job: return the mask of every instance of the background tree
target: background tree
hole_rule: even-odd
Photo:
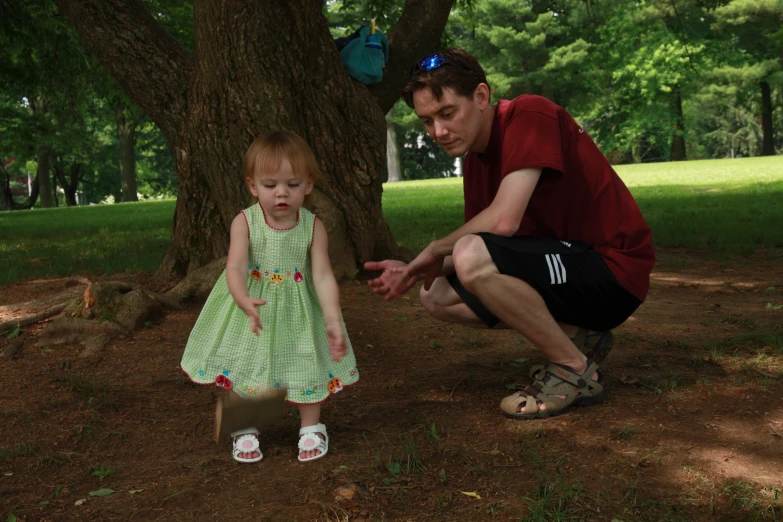
[[[773,88],[783,86],[783,2],[776,0],[733,0],[716,9],[716,29],[729,32],[731,42],[742,50],[745,60],[739,75],[757,81],[761,97],[761,113],[763,140],[760,155],[775,155],[775,142],[773,122]]]
[[[229,222],[248,201],[239,169],[244,151],[255,136],[276,128],[287,128],[303,136],[311,145],[327,178],[314,192],[313,204],[330,232],[330,253],[340,275],[352,272],[360,261],[396,254],[396,245],[381,214],[380,171],[383,165],[386,130],[384,115],[394,103],[408,63],[437,44],[451,7],[451,0],[408,0],[388,38],[393,51],[384,82],[369,89],[350,79],[342,68],[320,1],[228,3],[206,0],[194,2],[195,57],[155,20],[139,1],[108,3],[97,0],[57,1],[57,6],[79,33],[86,47],[94,54],[125,91],[160,128],[175,151],[179,185],[172,243],[159,270],[162,275],[183,274],[225,254],[227,248]]]

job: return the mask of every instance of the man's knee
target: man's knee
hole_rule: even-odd
[[[490,256],[483,239],[477,235],[471,234],[460,238],[455,245],[452,255],[455,269],[461,283],[469,290],[473,287],[480,278],[489,274],[498,272]]]

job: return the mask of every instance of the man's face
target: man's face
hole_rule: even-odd
[[[413,102],[415,111],[425,127],[430,137],[439,144],[450,157],[458,157],[473,149],[481,130],[482,123],[481,110],[487,104],[478,92],[471,98],[458,95],[451,88],[445,87],[440,99],[435,98],[430,88],[426,87],[413,93]]]

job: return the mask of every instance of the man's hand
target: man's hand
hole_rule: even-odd
[[[404,281],[402,272],[407,266],[405,262],[394,260],[385,260],[380,262],[370,261],[364,264],[365,269],[374,271],[383,270],[382,274],[378,277],[369,281],[369,286],[372,287],[374,293],[385,296],[386,300],[402,296],[415,284],[415,278],[411,281]]]
[[[401,281],[406,283],[410,281],[411,286],[418,278],[425,278],[424,289],[429,290],[435,279],[441,275],[444,261],[444,257],[436,254],[434,244],[430,243],[413,261],[404,268],[397,267],[392,270],[401,274]],[[397,289],[393,288],[392,293]]]
[[[248,297],[237,302],[237,304],[249,318],[251,330],[255,335],[259,335],[259,330],[263,328],[260,322],[259,313],[257,307],[267,304],[265,300]]]
[[[347,351],[347,345],[342,324],[336,324],[334,325],[329,325],[326,327],[330,354],[334,361],[340,361]]]

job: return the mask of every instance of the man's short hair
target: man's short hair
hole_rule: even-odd
[[[408,106],[413,108],[413,96],[415,92],[428,87],[436,99],[440,100],[444,88],[450,88],[457,94],[471,99],[477,86],[482,83],[488,84],[484,70],[474,56],[459,48],[447,48],[433,55],[429,55],[415,64],[411,70],[410,77],[402,92],[402,97]],[[446,60],[443,64],[430,70],[425,70],[420,67],[421,62],[436,56]]]

